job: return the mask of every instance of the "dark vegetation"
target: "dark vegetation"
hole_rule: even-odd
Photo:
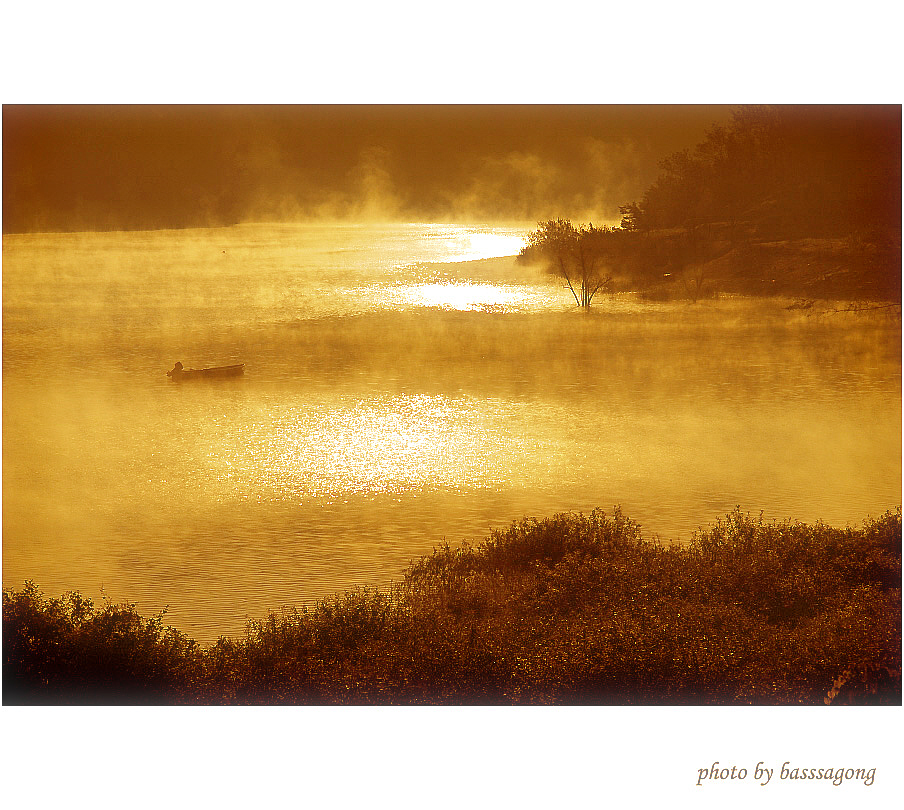
[[[530,234],[520,255],[545,262],[547,271],[562,278],[578,306],[589,308],[595,295],[599,292],[612,291],[612,277],[606,271],[612,257],[615,235],[612,229],[581,225],[576,227],[569,221],[560,219],[540,223],[538,229]]]
[[[356,590],[321,601],[311,610],[286,609],[248,625],[243,639],[221,638],[207,649],[163,623],[163,616],[143,619],[132,605],[96,605],[74,592],[48,600],[33,583],[3,593],[3,695],[5,703],[402,704],[901,704],[901,512],[898,508],[855,529],[768,521],[735,511],[682,546],[643,539],[638,525],[616,511],[523,520],[493,534],[478,546],[442,547],[412,564],[403,581],[388,591]]]
[[[604,279],[607,290],[636,290],[654,298],[698,298],[720,292],[825,299],[901,302],[901,115],[899,107],[739,107],[729,125],[713,127],[698,147],[674,154],[661,163],[662,173],[639,201],[621,206],[621,227],[575,226],[564,220],[541,222],[521,254],[522,261],[543,263],[551,274],[562,277],[574,293],[573,279],[588,276],[593,284]],[[590,306],[592,295],[578,300],[580,306]]]

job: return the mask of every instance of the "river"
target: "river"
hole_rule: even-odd
[[[771,518],[855,525],[901,503],[901,322],[882,313],[813,315],[784,308],[789,302],[726,298],[688,302],[647,302],[629,294],[599,298],[590,312],[579,311],[559,283],[513,261],[526,228],[452,225],[250,225],[179,231],[9,235],[3,239],[3,586],[19,588],[31,578],[50,596],[76,589],[95,599],[134,602],[145,616],[169,606],[165,620],[203,642],[241,633],[246,620],[359,585],[385,585],[440,542],[476,541],[522,517],[619,506],[651,536],[681,540],[736,507]],[[164,375],[178,359],[188,367],[246,363],[243,377],[176,384]]]

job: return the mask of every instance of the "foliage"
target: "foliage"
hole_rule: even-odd
[[[4,702],[49,703],[63,702],[96,703],[169,703],[184,698],[203,655],[199,645],[178,631],[162,624],[163,613],[151,619],[142,618],[132,605],[106,604],[101,610],[77,592],[66,593],[58,599],[45,599],[33,582],[27,581],[22,591],[3,590],[3,684]]]
[[[891,108],[786,106],[743,106],[735,109],[728,125],[712,127],[702,143],[667,157],[661,164],[662,172],[641,201],[622,208],[628,226],[642,230],[697,226],[708,222],[750,223],[764,236],[775,239],[895,231],[900,235],[900,184],[892,179],[900,176],[900,110]]]
[[[142,620],[131,606],[107,606],[100,611],[76,593],[47,601],[30,582],[23,591],[4,591],[4,699],[8,702],[146,702],[376,704],[452,703],[773,704],[901,703],[901,511],[889,512],[857,529],[764,520],[736,510],[683,545],[644,540],[639,526],[617,510],[519,521],[475,545],[443,546],[411,565],[403,581],[384,591],[359,589],[321,601],[312,611],[286,610],[249,623],[241,640],[222,638],[205,650],[156,619]]]
[[[522,260],[534,260],[542,262],[547,272],[564,279],[578,306],[589,309],[595,295],[601,291],[612,291],[612,277],[607,271],[607,266],[614,254],[614,241],[612,229],[604,227],[596,229],[592,224],[575,226],[568,220],[557,219],[539,223],[537,229],[528,235],[527,243],[520,253]]]
[[[815,106],[738,106],[727,125],[712,127],[701,144],[666,157],[660,164],[662,172],[640,200],[620,206],[623,250],[620,264],[630,266],[633,287],[651,298],[669,298],[680,283],[685,295],[696,302],[705,287],[734,293],[900,301],[901,233],[901,146],[900,109],[891,107]]]

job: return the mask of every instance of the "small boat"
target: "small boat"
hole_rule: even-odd
[[[225,366],[200,369],[185,369],[181,363],[176,363],[174,368],[166,373],[170,377],[174,380],[180,381],[188,379],[211,378],[238,376],[244,373],[244,364],[237,364]]]

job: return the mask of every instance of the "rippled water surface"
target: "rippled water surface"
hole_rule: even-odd
[[[619,505],[650,534],[683,539],[736,506],[774,518],[853,524],[901,503],[900,326],[880,314],[807,317],[776,302],[645,303],[629,295],[600,300],[588,314],[570,307],[568,291],[513,261],[523,230],[433,225],[368,226],[245,226],[214,230],[6,236],[3,252],[3,585],[13,588],[32,578],[50,595],[70,589],[136,602],[145,615],[170,605],[167,620],[202,641],[241,632],[245,619],[356,585],[383,584],[402,576],[409,561],[443,541],[477,540],[517,518]],[[174,384],[164,375],[176,359],[195,367],[244,362],[245,377]]]

